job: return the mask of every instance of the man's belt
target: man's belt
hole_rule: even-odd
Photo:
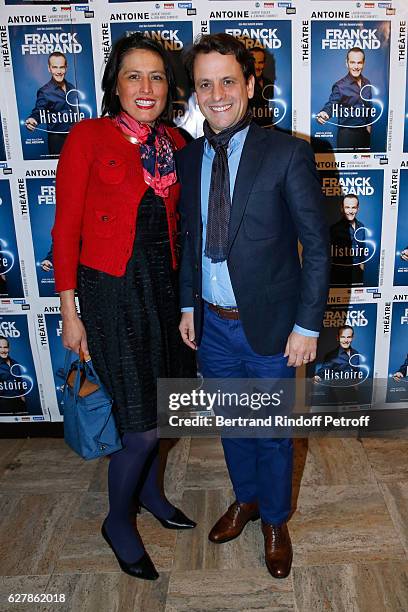
[[[239,320],[240,318],[238,308],[226,308],[207,302],[209,309],[216,313],[220,318],[230,320]]]

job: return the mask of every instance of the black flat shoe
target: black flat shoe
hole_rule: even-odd
[[[146,580],[155,580],[160,577],[157,571],[146,550],[144,554],[139,560],[132,563],[128,563],[124,561],[118,556],[106,531],[105,524],[104,522],[101,529],[102,535],[114,554],[122,571],[131,576]]]
[[[152,512],[148,508],[142,504],[139,505],[151,513],[162,525],[164,527],[168,529],[191,529],[196,527],[197,523],[187,517],[180,509],[176,508],[173,515],[170,519],[164,519],[157,516]]]

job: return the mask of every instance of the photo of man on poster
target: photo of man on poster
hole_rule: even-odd
[[[336,338],[338,345],[324,356],[323,363],[317,366],[313,381],[317,384],[323,383],[330,386],[327,398],[328,403],[335,403],[339,405],[358,402],[357,385],[362,381],[363,373],[360,369],[360,352],[351,346],[354,339],[354,328],[348,325],[339,326]]]
[[[254,94],[250,104],[255,123],[263,127],[273,127],[273,112],[274,84],[274,78],[269,78],[264,74],[267,58],[265,49],[261,47],[255,47],[249,50],[255,61],[255,77]],[[273,56],[270,56],[273,61]]]
[[[332,118],[338,123],[337,140],[337,149],[342,152],[363,151],[370,151],[371,124],[375,111],[371,103],[372,94],[370,81],[363,74],[366,59],[364,51],[358,47],[354,47],[347,52],[346,60],[347,74],[334,83],[330,96],[327,102],[316,116],[316,121],[322,126]]]
[[[38,89],[36,103],[29,116],[25,121],[25,125],[28,130],[32,132],[41,124],[45,124],[48,135],[48,150],[50,155],[57,156],[59,155],[66,138],[74,122],[70,118],[71,112],[78,104],[77,93],[74,85],[65,79],[68,65],[66,56],[60,52],[52,52],[48,58],[48,70],[51,75],[51,79],[48,82]]]
[[[17,361],[10,356],[10,343],[8,338],[0,335],[0,414],[16,414],[27,413],[26,403],[24,395],[18,395],[18,389],[22,383],[20,378],[21,374],[21,369]]]
[[[365,242],[365,238],[366,234],[364,224],[357,217],[359,209],[359,198],[355,195],[351,194],[345,196],[341,204],[341,218],[335,224],[331,225],[330,230],[331,254],[332,258],[331,273],[331,283],[349,285],[363,283],[364,271],[364,261],[367,257]]]

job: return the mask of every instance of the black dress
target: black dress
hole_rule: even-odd
[[[114,411],[120,432],[141,432],[157,427],[156,379],[160,377],[194,377],[196,372],[194,354],[182,341],[178,329],[180,317],[177,282],[177,277],[171,266],[171,256],[165,206],[162,200],[149,187],[139,206],[135,241],[132,254],[123,277],[117,277],[80,265],[78,275],[78,287],[81,315],[86,330],[90,354],[97,373],[114,400]]]

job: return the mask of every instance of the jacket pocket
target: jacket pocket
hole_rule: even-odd
[[[293,278],[266,286],[266,291],[268,298],[269,302],[274,303],[298,295],[300,291],[300,278]]]
[[[111,212],[102,210],[95,210],[95,233],[98,237],[105,238],[111,238],[114,232],[116,224],[116,215],[113,215]]]
[[[127,162],[122,158],[116,156],[114,157],[109,157],[99,158],[96,160],[98,176],[103,183],[114,185],[121,183],[125,178],[127,166]]]

